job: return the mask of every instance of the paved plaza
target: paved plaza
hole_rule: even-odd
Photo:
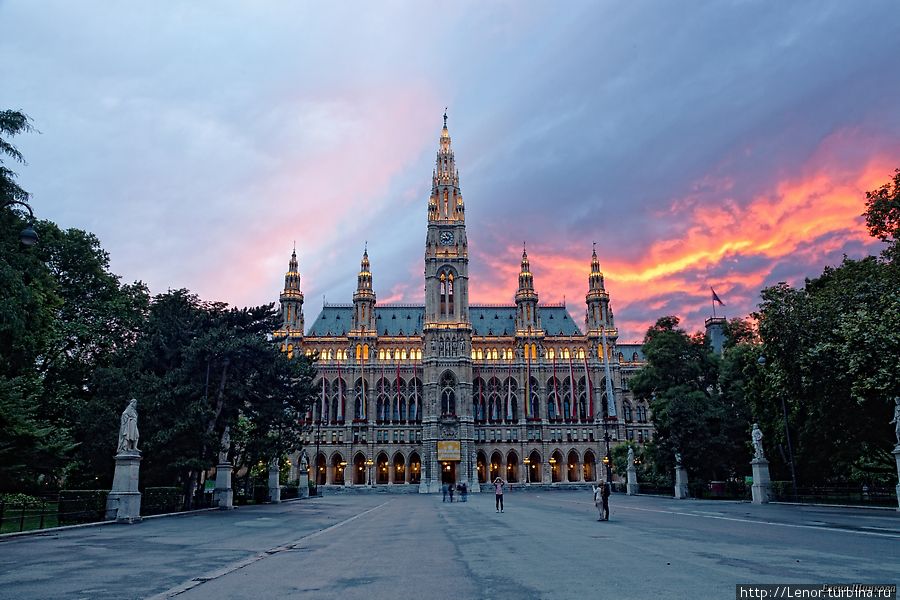
[[[358,598],[733,598],[735,583],[804,583],[849,582],[896,583],[900,578],[900,514],[892,511],[719,502],[613,495],[611,522],[598,522],[589,492],[555,491],[508,492],[505,513],[495,513],[493,494],[472,494],[468,503],[442,503],[440,496],[374,494],[334,496],[287,503],[148,520],[138,525],[110,525],[52,532],[0,541],[0,598],[178,598],[182,599],[295,598],[339,599]]]

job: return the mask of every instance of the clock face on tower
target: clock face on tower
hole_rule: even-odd
[[[443,246],[451,246],[454,242],[454,236],[452,232],[448,231],[443,231],[440,235],[440,244]]]

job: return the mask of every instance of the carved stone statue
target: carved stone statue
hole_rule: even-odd
[[[299,459],[299,469],[301,473],[308,472],[309,468],[309,460],[307,452],[304,447],[301,451]]]
[[[762,444],[763,435],[756,422],[753,425],[751,434],[754,451],[754,460],[765,460],[763,445]]]
[[[676,452],[675,455],[675,459],[677,469],[682,467],[682,456],[680,452]]]
[[[228,461],[228,454],[230,447],[230,427],[227,425],[221,437],[220,446],[220,450],[218,459],[220,464],[227,463]]]
[[[895,404],[894,413],[894,419],[890,422],[895,425],[895,434],[897,445],[900,448],[900,397],[895,397],[894,400]]]
[[[137,423],[138,416],[136,408],[137,400],[132,398],[121,415],[120,422],[120,426],[117,450],[118,453],[130,452],[134,452],[138,451],[137,445],[139,438]]]
[[[629,447],[628,450],[627,458],[628,464],[628,468],[632,468],[635,463],[635,457],[633,447]]]

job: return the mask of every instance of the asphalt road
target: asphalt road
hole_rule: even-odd
[[[892,511],[750,504],[613,495],[611,521],[599,523],[588,492],[547,491],[506,494],[506,512],[496,514],[491,494],[470,494],[468,503],[442,504],[440,496],[400,495],[352,495],[151,520],[132,526],[110,525],[0,541],[0,598],[169,598],[189,599],[290,598],[449,598],[734,598],[736,583],[898,583],[900,579],[900,513]]]

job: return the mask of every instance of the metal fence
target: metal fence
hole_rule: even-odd
[[[105,517],[107,491],[96,491],[92,490],[76,491],[63,490],[59,492],[37,496],[21,496],[17,499],[0,501],[0,533],[11,533],[60,526],[102,521]]]
[[[861,506],[886,506],[897,507],[897,496],[894,487],[874,485],[824,484],[798,486],[796,493],[792,489],[791,481],[772,481],[772,500],[787,502],[795,502],[815,504],[837,504]]]
[[[638,492],[641,494],[665,496],[674,497],[674,485],[660,485],[652,483],[646,483],[638,482]]]

